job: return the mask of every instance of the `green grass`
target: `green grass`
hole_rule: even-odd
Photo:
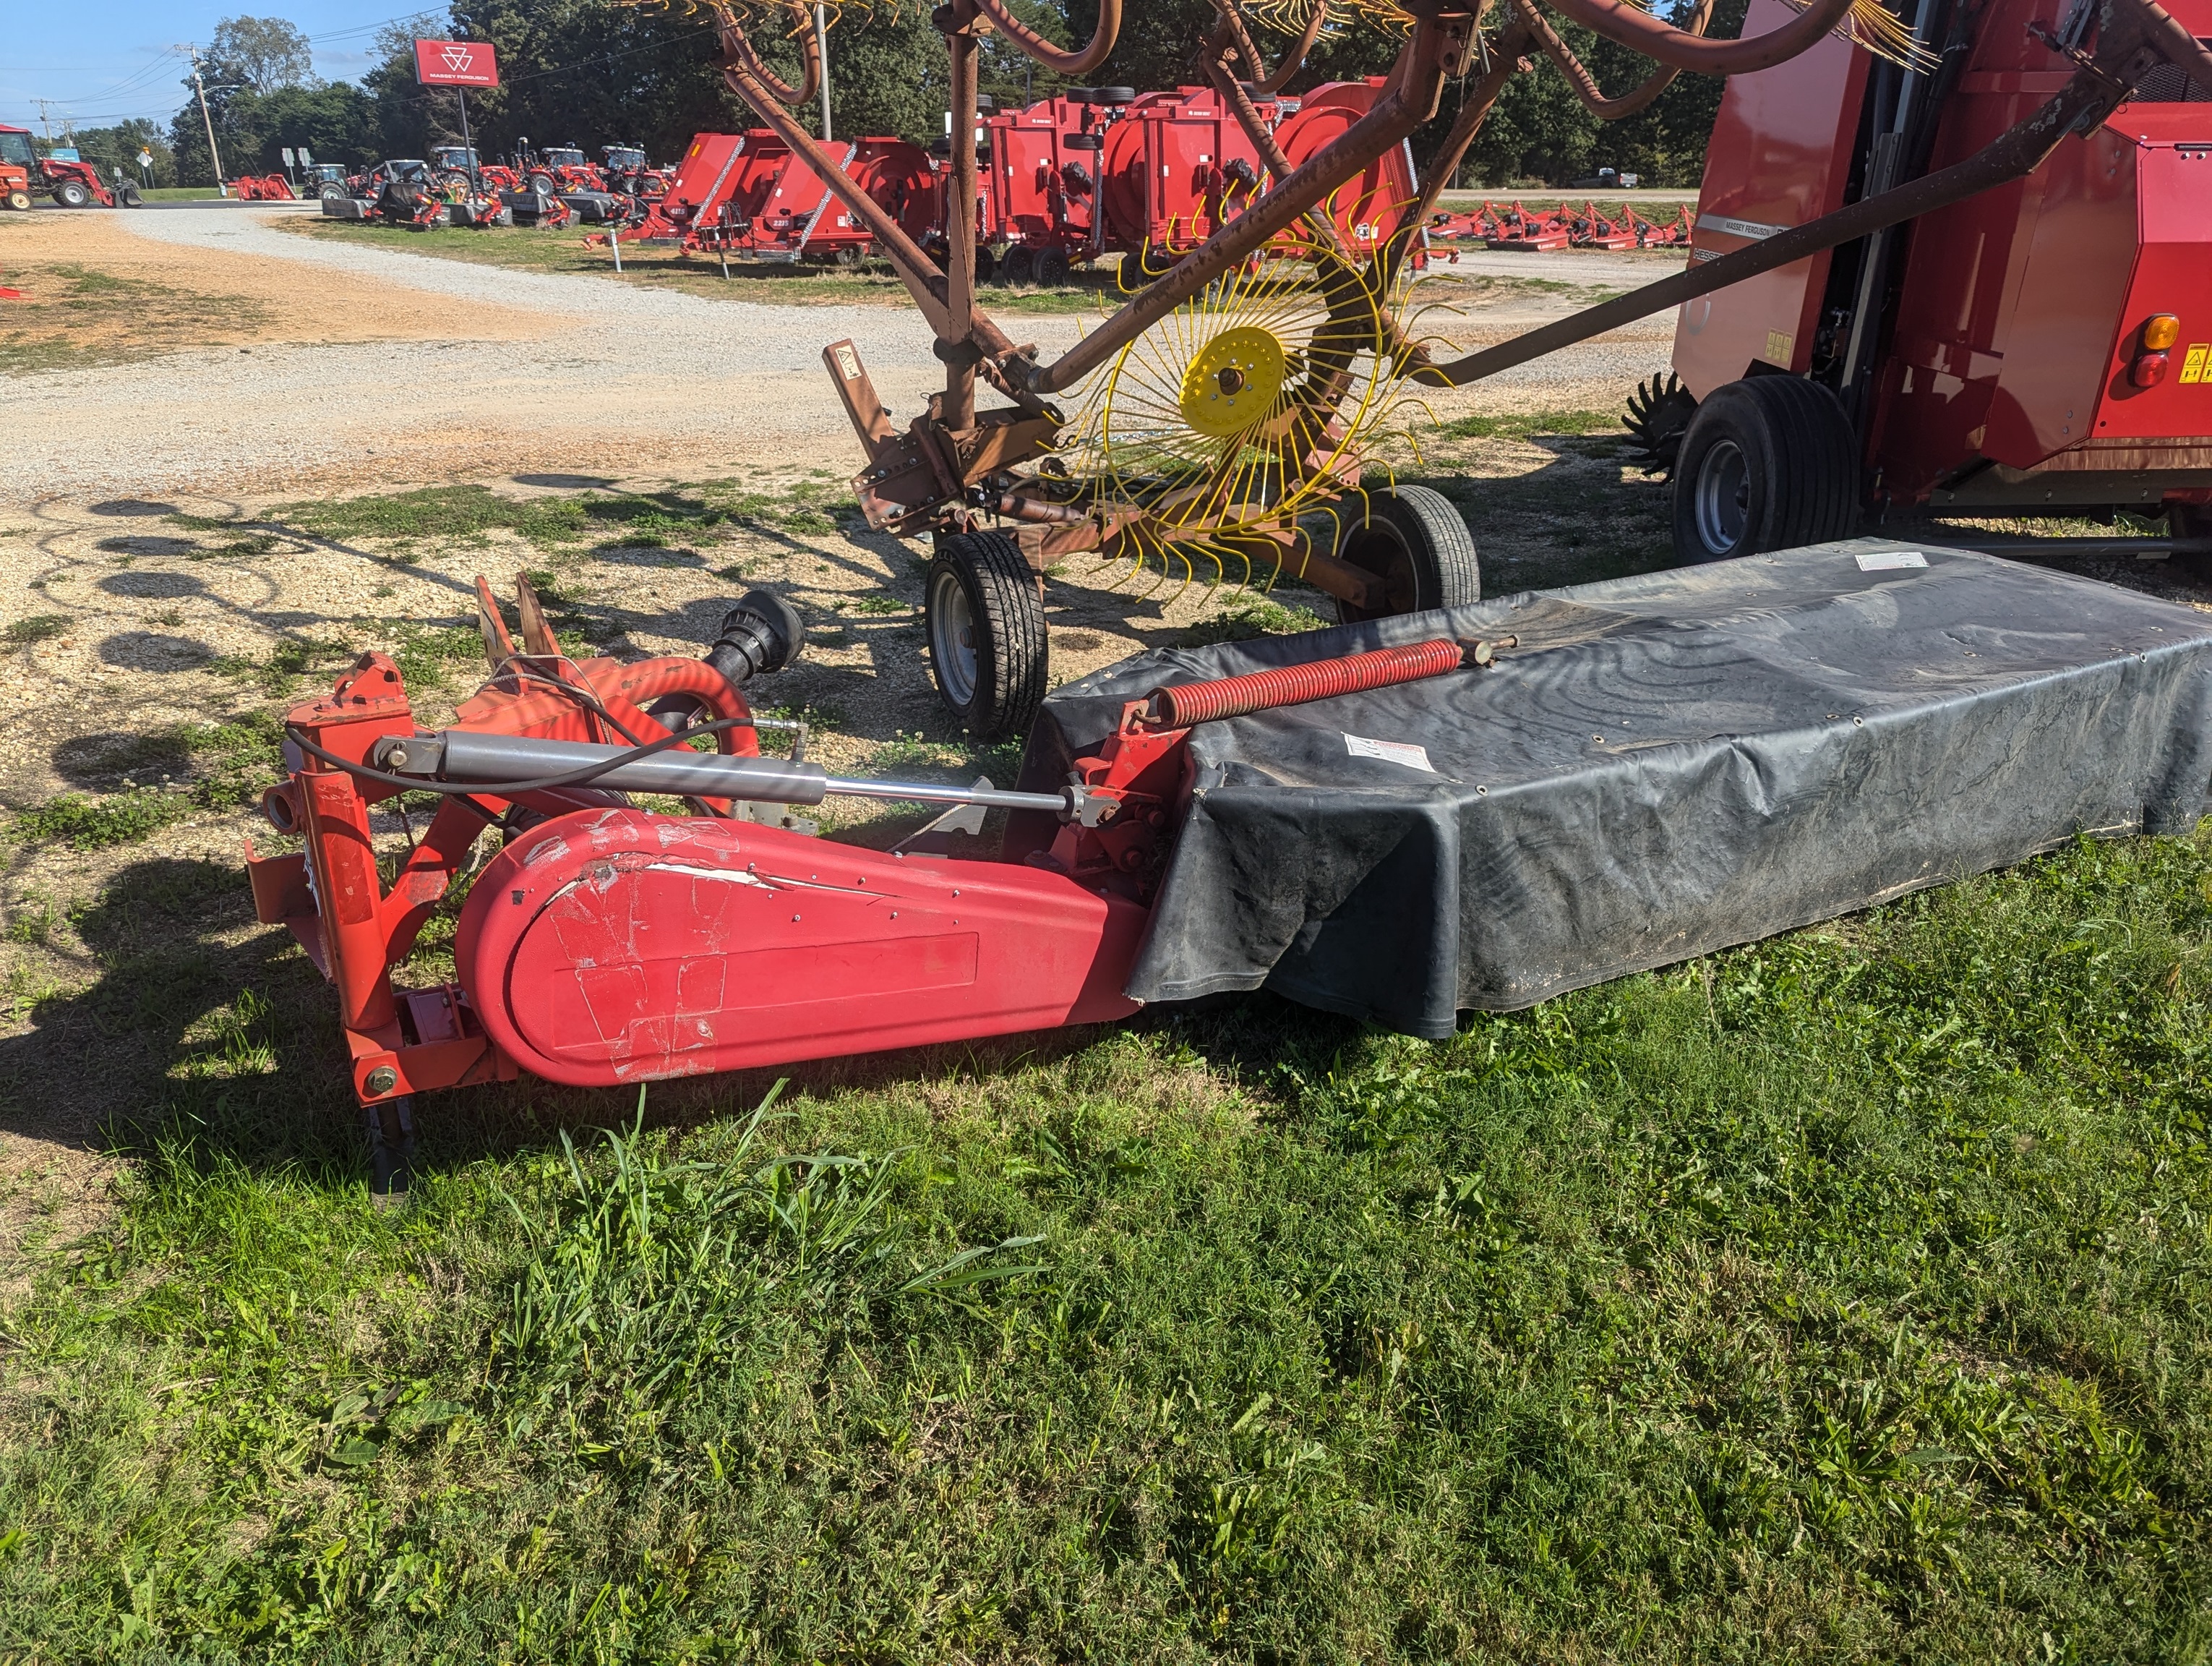
[[[79,262],[22,261],[11,263],[8,283],[25,292],[26,300],[10,302],[0,320],[0,376],[134,361],[150,355],[225,344],[259,328],[270,316],[267,305],[245,296],[206,293],[110,271]]]
[[[2212,836],[2074,848],[1839,923],[1411,1042],[1256,998],[1097,1033],[807,1069],[764,1118],[758,1080],[656,1090],[634,1133],[635,1096],[492,1089],[421,1102],[422,1178],[407,1209],[370,1208],[326,989],[280,934],[240,934],[241,881],[213,864],[149,864],[71,923],[103,958],[95,986],[29,1000],[40,1033],[135,1014],[146,1085],[117,1212],[0,1318],[0,1632],[18,1659],[1992,1661],[2201,1662],[2212,1649],[2212,1294],[2206,1274],[2212,1207]]]
[[[71,622],[68,616],[48,614],[29,616],[10,622],[1,633],[10,646],[25,647],[60,635],[68,629]]]
[[[94,850],[137,842],[200,811],[234,809],[258,800],[264,787],[281,774],[282,728],[274,714],[255,712],[210,723],[186,723],[116,739],[95,757],[83,761],[96,772],[110,778],[118,790],[99,793],[65,792],[13,818],[5,832],[14,840]],[[159,784],[141,778],[158,775]]]
[[[1436,432],[1443,439],[1494,439],[1526,440],[1539,436],[1579,436],[1623,432],[1621,415],[1619,411],[1571,410],[1519,413],[1504,416],[1469,416],[1442,424]]]

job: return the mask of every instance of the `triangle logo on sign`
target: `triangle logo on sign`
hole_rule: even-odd
[[[442,58],[447,70],[457,74],[467,71],[471,65],[473,54],[466,44],[447,44],[442,50]]]

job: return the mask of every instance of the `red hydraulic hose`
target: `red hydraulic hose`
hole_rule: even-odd
[[[1431,678],[1460,668],[1468,660],[1464,645],[1447,638],[1437,640],[1290,666],[1231,678],[1156,689],[1149,695],[1140,720],[1148,727],[1182,728],[1258,711]]]

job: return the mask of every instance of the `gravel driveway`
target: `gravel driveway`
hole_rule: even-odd
[[[822,347],[842,336],[856,340],[884,398],[902,423],[942,381],[925,326],[910,308],[876,306],[788,306],[635,289],[616,280],[528,272],[289,234],[274,222],[278,211],[215,206],[112,218],[135,236],[189,249],[203,270],[211,256],[312,319],[320,273],[343,274],[353,310],[366,289],[391,313],[394,335],[422,336],[425,316],[451,319],[451,339],[275,343],[179,352],[125,365],[50,372],[13,379],[11,496],[201,490],[246,497],[541,471],[707,477],[798,467],[857,468],[861,459],[819,362]],[[1438,414],[1616,404],[1632,381],[1664,366],[1672,320],[1662,317],[1431,403]],[[1505,256],[1469,252],[1461,268],[1626,288],[1673,270],[1666,258],[1592,255]],[[1574,297],[1524,297],[1449,321],[1455,344],[1491,341],[1573,307]],[[1018,333],[1054,355],[1077,338],[1076,318],[1024,315]]]

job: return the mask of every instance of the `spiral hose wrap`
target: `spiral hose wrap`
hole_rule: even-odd
[[[1454,640],[1437,640],[1279,667],[1231,678],[1156,689],[1147,696],[1146,721],[1153,727],[1177,728],[1431,677],[1460,668],[1463,662],[1463,646]]]

